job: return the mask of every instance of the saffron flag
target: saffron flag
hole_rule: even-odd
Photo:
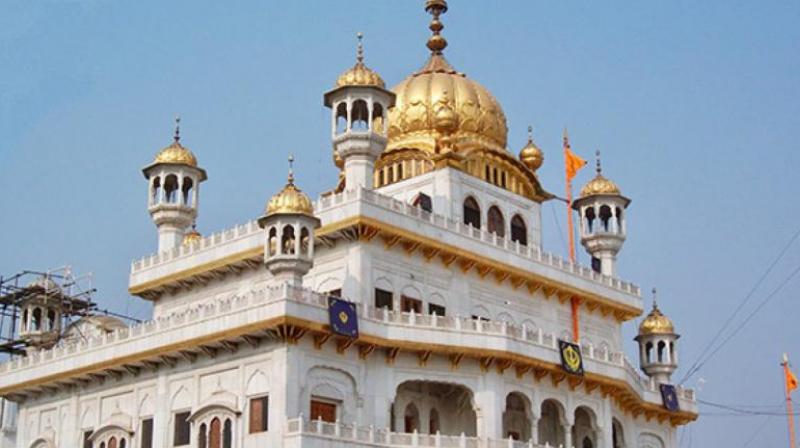
[[[568,140],[565,138],[564,146],[565,160],[566,171],[567,181],[571,181],[575,176],[579,170],[585,166],[587,162],[583,159],[571,151]]]
[[[798,388],[798,380],[794,373],[789,368],[788,364],[784,364],[785,376],[786,388],[787,394],[790,393]]]

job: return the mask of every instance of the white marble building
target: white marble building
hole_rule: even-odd
[[[448,8],[444,0],[427,0],[425,9],[432,14],[429,61],[390,91],[378,74],[365,66],[360,45],[356,65],[342,74],[323,100],[331,108],[334,161],[342,172],[335,188],[314,202],[295,186],[291,174],[285,188],[270,199],[262,217],[203,238],[191,227],[198,214],[199,186],[207,174],[177,136],[146,168],[149,210],[158,229],[159,252],[132,263],[129,292],[154,304],[152,320],[129,327],[98,319],[79,322],[80,335],[65,329],[63,337],[0,364],[0,393],[5,399],[0,418],[0,447],[195,448],[283,446],[336,447],[352,446],[654,448],[677,447],[677,427],[697,419],[693,390],[677,388],[679,411],[666,410],[659,389],[677,367],[677,338],[671,322],[655,307],[639,327],[642,376],[623,353],[622,325],[643,314],[640,288],[616,277],[617,255],[625,239],[628,200],[600,171],[575,200],[582,244],[596,260],[593,270],[541,250],[541,204],[551,198],[535,176],[544,156],[531,139],[517,157],[507,149],[505,115],[487,89],[455,70],[444,60],[441,15]],[[330,332],[327,296],[339,296],[356,304],[359,336],[356,340]],[[576,315],[585,375],[569,375],[562,369],[557,340],[573,340]]]

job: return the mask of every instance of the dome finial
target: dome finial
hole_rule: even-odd
[[[596,150],[595,154],[596,158],[596,173],[601,176],[602,170],[601,165],[600,152],[599,150]],[[655,294],[655,289],[653,289],[653,293]]]
[[[439,19],[440,15],[446,12],[448,8],[446,0],[426,0],[425,9],[426,11],[433,16],[429,28],[433,33],[427,43],[427,47],[436,55],[440,55],[447,45],[446,39],[442,37],[440,33],[444,26]]]
[[[533,129],[531,125],[530,124],[527,128],[528,136],[528,144],[533,143],[532,135],[532,131]]]
[[[293,154],[289,153],[288,160],[289,168],[287,182],[289,185],[293,185],[294,183],[293,166],[294,159]]]
[[[180,115],[176,115],[175,120],[175,126],[174,139],[175,143],[179,143],[180,139],[180,123],[181,119]]]
[[[358,40],[357,49],[357,63],[359,64],[363,64],[364,57],[363,44],[363,36],[364,36],[362,32],[358,32],[356,36]]]
[[[653,305],[653,309],[658,309],[657,300],[657,291],[656,287],[653,287],[652,290]]]

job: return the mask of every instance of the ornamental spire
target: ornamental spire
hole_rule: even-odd
[[[363,64],[364,57],[363,42],[363,36],[364,36],[362,32],[358,32],[356,36],[358,40],[357,49],[357,64]]]
[[[432,15],[432,19],[429,28],[433,33],[427,42],[427,47],[431,50],[433,55],[441,55],[443,50],[447,47],[447,42],[445,38],[441,36],[441,30],[445,27],[439,19],[440,15],[446,12],[448,8],[446,0],[426,0],[425,11]]]
[[[601,175],[602,171],[601,165],[600,152],[599,150],[596,150],[595,154],[596,158],[596,171],[597,175]],[[655,301],[655,287],[653,290],[654,298]]]
[[[531,125],[530,124],[527,128],[528,138],[528,144],[532,144],[533,143],[532,132],[533,129]]]
[[[180,125],[181,119],[179,114],[175,118],[175,122],[174,141],[175,143],[179,143],[180,139]]]
[[[294,185],[293,165],[294,159],[293,155],[290,153],[288,157],[288,161],[289,167],[287,182],[288,185]]]

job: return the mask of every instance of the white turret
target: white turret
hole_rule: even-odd
[[[177,117],[174,142],[160,151],[152,163],[143,169],[144,176],[148,181],[148,210],[158,230],[158,251],[163,252],[180,246],[183,242],[187,230],[193,223],[197,216],[199,193],[199,184],[207,179],[206,172],[198,166],[197,159],[189,149],[181,145],[180,140],[179,118]]]
[[[653,309],[640,324],[638,334],[635,339],[639,345],[640,351],[640,366],[644,373],[659,383],[670,383],[671,374],[678,368],[677,339],[681,336],[675,333],[674,326],[671,320],[661,312],[656,303],[656,290],[653,288]]]
[[[61,304],[62,291],[60,287],[47,276],[43,276],[28,285],[26,289],[26,294],[19,303],[21,318],[19,322],[19,337],[25,341],[26,349],[35,351],[52,347],[58,339],[61,333],[61,323],[62,319]]]
[[[376,161],[387,145],[388,120],[388,109],[394,105],[396,94],[385,89],[385,84],[382,78],[363,63],[362,33],[358,33],[359,40],[356,64],[338,77],[335,88],[324,95],[324,105],[332,109],[331,120],[334,160],[344,169],[345,189],[351,189],[360,186],[372,190],[374,183],[374,169]]]
[[[257,220],[261,228],[265,229],[266,234],[264,252],[264,261],[267,268],[273,275],[278,283],[289,283],[296,286],[301,286],[303,277],[313,265],[314,247],[314,231],[320,224],[320,220],[313,215],[313,207],[310,198],[294,185],[294,179],[291,165],[293,158],[289,156],[290,168],[287,183],[281,191],[270,199],[266,207],[265,214]]]
[[[616,184],[602,175],[599,154],[597,151],[597,161],[596,176],[581,189],[580,197],[573,202],[572,208],[579,212],[581,243],[592,258],[592,266],[594,270],[608,276],[616,277],[616,256],[621,249],[626,237],[626,225],[624,212],[631,200],[623,196]]]

